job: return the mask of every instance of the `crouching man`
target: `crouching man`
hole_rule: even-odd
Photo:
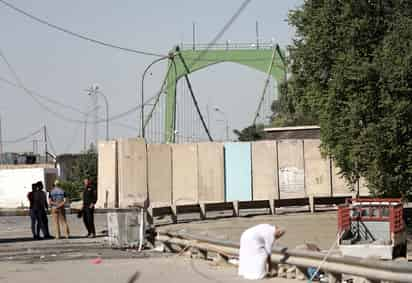
[[[242,233],[240,241],[239,260],[239,265],[238,274],[246,279],[255,280],[264,278],[267,274],[271,272],[271,264],[270,257],[273,244],[275,240],[280,238],[286,231],[275,226],[267,224],[260,224],[246,230]]]

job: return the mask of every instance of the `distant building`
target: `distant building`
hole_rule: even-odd
[[[264,128],[264,140],[273,140],[296,139],[320,139],[320,126],[295,126],[293,127],[282,127]]]
[[[0,154],[0,164],[12,165],[33,164],[42,164],[46,163],[45,161],[45,157],[39,154],[35,154],[31,152],[25,152],[21,153],[13,152],[6,152]],[[52,162],[52,158],[49,158],[48,162]]]
[[[57,170],[53,164],[22,164],[14,165],[8,164],[10,165],[0,165],[0,208],[15,208],[28,207],[28,202],[27,195],[31,190],[31,185],[39,181],[42,181],[46,189],[50,190],[57,176]]]
[[[64,180],[68,180],[72,178],[73,170],[73,168],[76,162],[79,158],[83,156],[83,154],[61,154],[63,155],[58,155],[56,158],[56,166],[58,170],[59,179]]]

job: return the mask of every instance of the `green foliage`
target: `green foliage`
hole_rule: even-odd
[[[75,183],[68,181],[59,181],[59,185],[66,193],[69,200],[70,198],[70,201],[77,201],[81,199],[81,195],[82,187],[78,187]]]
[[[346,1],[326,0],[313,0],[304,2],[302,7],[290,13],[288,22],[296,28],[296,37],[290,49],[291,71],[293,80],[289,81],[288,92],[291,97],[295,108],[304,109],[320,119],[322,147],[324,152],[332,156],[346,178],[353,183],[362,176],[366,178],[371,190],[378,195],[406,196],[412,194],[412,10],[412,2],[399,0],[350,0]]]
[[[290,79],[288,82],[284,82],[280,84],[279,89],[279,99],[274,101],[271,106],[271,109],[273,113],[272,117],[271,126],[276,127],[298,126],[311,125],[317,125],[318,121],[317,117],[310,111],[301,107],[294,101],[294,97],[291,95],[292,91],[290,87],[294,85],[289,83]]]
[[[251,141],[260,140],[264,138],[264,131],[263,133],[264,126],[261,124],[257,124],[259,125],[252,125],[239,131],[240,130],[234,130],[233,132],[238,136],[238,140],[241,141]]]
[[[97,154],[94,147],[92,147],[77,158],[73,165],[72,169],[72,173],[70,179],[64,182],[64,181],[60,183],[61,186],[70,197],[71,200],[80,200],[83,187],[83,180],[87,178],[91,181],[93,185],[97,184]]]

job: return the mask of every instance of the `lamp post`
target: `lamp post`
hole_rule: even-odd
[[[141,111],[140,115],[141,121],[141,134],[142,138],[145,138],[144,118],[144,105],[145,107],[144,98],[144,81],[146,74],[151,67],[155,64],[159,62],[169,58],[169,56],[163,56],[165,57],[161,57],[151,62],[145,69],[142,75],[141,82]]]
[[[229,124],[227,116],[225,112],[220,108],[216,106],[212,109],[216,112],[218,112],[223,115],[225,121],[226,127],[225,126],[226,135],[226,139],[228,142],[229,138]]]
[[[106,107],[106,140],[109,140],[109,105],[108,100],[105,94],[99,91],[99,86],[96,84],[94,84],[90,87],[91,88],[86,90],[89,96],[93,95],[91,94],[97,95],[101,95],[104,99]]]

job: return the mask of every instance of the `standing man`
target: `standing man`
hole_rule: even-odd
[[[238,274],[246,279],[253,280],[261,279],[271,272],[272,267],[270,258],[273,242],[274,244],[275,239],[279,239],[285,232],[285,231],[275,226],[267,224],[259,224],[248,229],[242,233],[240,241],[239,260],[239,265]],[[268,267],[266,270],[266,263]]]
[[[92,187],[91,181],[88,179],[84,179],[83,202],[83,218],[85,226],[88,232],[87,237],[92,238],[96,237],[95,227],[94,220],[94,210],[95,204],[97,201],[97,193],[96,189]]]
[[[32,191],[27,194],[27,197],[29,201],[29,211],[31,222],[31,229],[33,237],[34,240],[38,240],[39,238],[37,231],[38,230],[36,226],[38,225],[37,223],[36,216],[33,211],[33,194],[37,189],[36,184],[33,183],[32,186]]]
[[[44,222],[44,218],[45,210],[47,206],[47,200],[46,196],[39,186],[37,182],[35,185],[36,189],[32,194],[32,213],[34,216],[37,223],[36,231],[36,235],[39,240],[40,238],[40,230],[42,231],[44,238],[50,238],[49,231]]]
[[[48,218],[47,216],[48,212],[47,193],[42,189],[44,188],[43,183],[42,181],[39,181],[36,183],[38,191],[41,192],[44,196],[44,209],[41,210],[41,216],[44,227],[44,237],[48,239],[52,238],[50,235],[48,224]]]
[[[55,231],[55,239],[60,239],[60,225],[64,225],[63,226],[65,232],[65,235],[68,240],[69,236],[69,229],[66,218],[65,212],[66,194],[62,188],[58,187],[59,183],[56,179],[55,185],[49,194],[49,203],[51,207],[52,218],[54,226]]]

